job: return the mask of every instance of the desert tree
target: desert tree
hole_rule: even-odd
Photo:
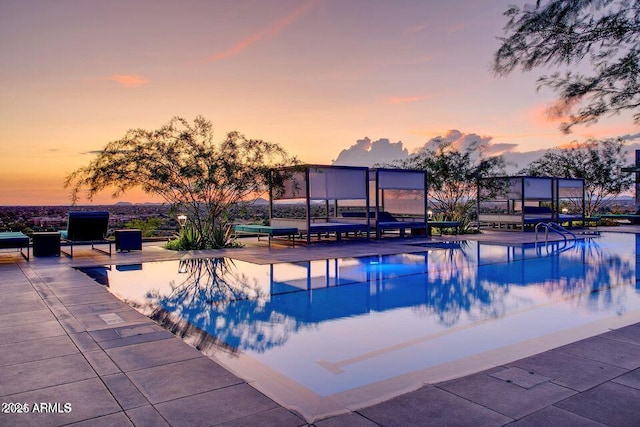
[[[538,78],[538,88],[549,87],[557,93],[557,102],[548,110],[551,114],[564,119],[561,129],[568,134],[573,126],[594,123],[604,116],[627,111],[634,112],[635,123],[640,125],[640,113],[636,111],[640,103],[640,0],[537,0],[534,5],[528,4],[523,7],[510,6],[504,14],[508,20],[504,29],[506,37],[500,38],[501,45],[494,55],[493,71],[502,77],[515,70],[530,71],[537,68],[550,69],[552,73]]]
[[[113,197],[117,197],[132,188],[139,187],[146,193],[160,196],[171,205],[174,211],[186,214],[189,220],[183,231],[181,249],[199,249],[224,247],[230,243],[230,208],[254,198],[268,190],[271,167],[280,167],[295,162],[280,145],[256,139],[249,139],[237,132],[229,132],[220,144],[213,141],[213,127],[210,121],[198,115],[191,123],[180,117],[174,118],[157,130],[132,129],[127,132],[123,138],[108,143],[87,166],[82,167],[69,174],[65,180],[65,187],[70,188],[72,201],[76,203],[84,190],[89,200],[102,190],[112,190]]]
[[[585,198],[585,215],[590,216],[601,211],[603,204],[623,192],[631,188],[634,181],[633,175],[620,170],[626,166],[627,159],[624,139],[606,139],[604,140],[591,140],[581,143],[574,143],[568,148],[556,149],[548,151],[539,159],[533,162],[519,173],[534,176],[556,176],[570,178],[584,178]],[[575,206],[576,209],[581,207]]]
[[[471,143],[461,151],[450,142],[437,137],[432,143],[427,144],[407,159],[393,164],[398,167],[427,171],[429,190],[428,198],[430,207],[438,215],[449,220],[461,221],[463,228],[467,228],[472,218],[476,207],[477,189],[477,180],[480,178],[504,175],[505,162],[502,156],[484,156],[483,152],[486,147],[486,143],[478,140]]]

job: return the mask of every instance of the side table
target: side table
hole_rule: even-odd
[[[141,230],[137,229],[123,229],[121,230],[116,230],[114,233],[115,237],[115,241],[116,251],[121,251],[142,250],[142,234]]]
[[[61,235],[57,232],[35,232],[32,234],[33,250],[33,255],[37,257],[52,256],[60,256],[60,245]]]

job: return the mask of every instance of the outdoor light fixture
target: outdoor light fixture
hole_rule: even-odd
[[[180,227],[184,227],[186,224],[187,220],[187,216],[184,214],[178,214],[177,216],[177,220],[180,226]]]
[[[427,213],[427,217],[429,220],[433,218],[433,212],[432,210],[428,210]]]
[[[567,214],[568,213],[568,209],[567,208],[563,208],[562,211],[563,214]]]

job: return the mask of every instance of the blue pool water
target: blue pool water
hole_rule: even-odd
[[[419,252],[393,255],[260,265],[225,258],[154,262],[128,266],[107,266],[83,270],[110,288],[113,294],[154,318],[172,318],[175,324],[195,326],[225,345],[230,353],[239,352],[320,396],[328,396],[468,358],[479,358],[487,352],[497,351],[597,323],[627,316],[640,319],[640,287],[638,281],[640,235],[604,232],[601,237],[565,244],[510,246],[466,241],[416,248]]]

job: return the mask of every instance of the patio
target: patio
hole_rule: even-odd
[[[297,247],[253,245],[251,238],[243,249],[181,253],[166,251],[156,244],[145,244],[141,252],[117,253],[111,257],[80,249],[73,259],[62,257],[33,258],[28,263],[16,252],[0,252],[0,278],[4,299],[0,314],[0,390],[3,405],[0,417],[1,425],[155,425],[254,425],[299,426],[312,422],[317,426],[456,425],[540,425],[638,425],[640,415],[640,324],[628,326],[466,376],[434,384],[360,408],[347,408],[340,414],[319,420],[303,416],[278,404],[255,388],[253,382],[239,378],[196,349],[114,297],[104,288],[70,266],[105,264],[127,264],[184,257],[229,256],[246,261],[264,263],[404,252],[408,246],[401,241],[326,243]],[[482,234],[464,237],[513,243],[533,239],[532,233],[487,232]],[[29,413],[15,413],[20,407],[12,404],[29,404]],[[633,226],[620,226],[615,231],[636,231]],[[34,405],[44,412],[34,414]]]

